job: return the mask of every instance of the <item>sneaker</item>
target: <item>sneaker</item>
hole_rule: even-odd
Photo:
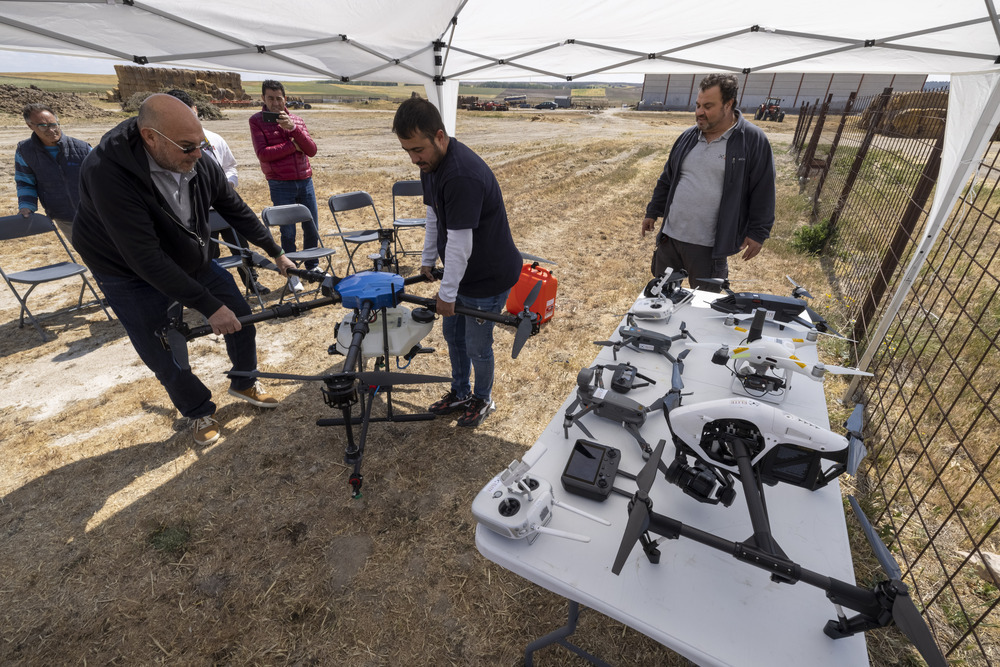
[[[457,426],[468,427],[476,427],[492,412],[496,409],[495,402],[491,400],[485,400],[474,397],[471,397],[464,413],[457,421]]]
[[[214,416],[207,416],[190,420],[193,428],[194,441],[201,446],[205,446],[216,442],[220,436],[220,431],[218,423]]]
[[[471,396],[461,399],[458,398],[454,391],[449,391],[438,401],[429,406],[428,411],[436,415],[445,415],[460,410],[464,410],[468,405],[471,400]]]
[[[288,279],[288,288],[294,292],[301,292],[305,290],[300,280],[297,276],[290,276]]]
[[[263,285],[256,281],[254,281],[251,288],[251,291],[255,291],[262,296],[269,294],[271,290],[267,287]]]
[[[260,382],[258,380],[254,385],[244,390],[237,390],[231,387],[227,390],[230,395],[248,402],[258,407],[265,408],[275,408],[278,404],[278,400],[265,392]]]

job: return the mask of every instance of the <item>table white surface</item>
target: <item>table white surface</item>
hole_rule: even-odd
[[[622,453],[620,469],[637,475],[643,463],[639,446],[622,427],[589,413],[581,419],[594,437],[590,438],[574,425],[564,439],[564,413],[576,395],[576,386],[532,448],[546,448],[529,474],[551,482],[555,499],[612,522],[609,527],[555,506],[549,528],[590,536],[588,544],[541,533],[533,543],[506,538],[479,525],[476,532],[476,546],[486,558],[540,586],[622,622],[697,663],[705,665],[868,665],[864,635],[832,640],[822,632],[827,621],[835,617],[835,609],[822,590],[800,582],[794,585],[773,583],[768,572],[737,560],[733,556],[685,538],[660,542],[660,564],[651,564],[637,542],[619,577],[610,572],[628,519],[627,498],[615,493],[601,503],[564,491],[559,478],[578,437],[617,447]],[[815,492],[781,483],[764,491],[773,537],[791,560],[813,571],[854,583],[853,569],[839,484],[835,481]],[[736,543],[753,534],[741,484],[736,483],[737,499],[730,508],[700,503],[658,475],[649,493],[654,511]],[[677,310],[667,324],[637,321],[639,327],[676,335],[683,320],[699,343],[739,343],[744,336],[724,326],[721,315],[707,306],[716,294],[696,292],[696,301]],[[693,346],[684,363],[684,404],[733,396],[731,370],[711,363],[712,348]],[[617,361],[630,363],[658,383],[626,394],[646,406],[669,390],[672,364],[663,356],[622,347]],[[787,397],[778,407],[826,428],[829,420],[821,383],[794,374]],[[673,461],[674,451],[662,412],[651,413],[640,431],[651,447],[665,437],[664,462]],[[780,331],[769,323],[763,333],[774,336],[802,335],[795,324]],[[593,364],[614,364],[611,348],[601,347]],[[634,481],[618,476],[614,485],[630,494],[636,490]],[[815,346],[802,347],[796,354],[805,361],[816,361]],[[676,341],[670,350],[674,357],[686,348],[685,341]],[[611,372],[604,371],[605,385],[609,387]],[[617,329],[609,340],[620,340]]]

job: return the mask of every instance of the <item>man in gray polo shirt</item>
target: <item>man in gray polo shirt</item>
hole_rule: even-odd
[[[667,267],[687,270],[692,287],[718,291],[718,286],[701,282],[701,278],[726,278],[728,274],[727,256],[743,251],[743,260],[749,260],[758,254],[774,222],[775,195],[773,154],[765,133],[746,120],[735,106],[739,81],[732,75],[712,74],[700,81],[696,107],[696,125],[683,133],[675,142],[646,210],[641,229],[642,236],[655,230],[656,219],[662,216],[664,221],[658,233],[651,268],[654,276],[660,276]]]

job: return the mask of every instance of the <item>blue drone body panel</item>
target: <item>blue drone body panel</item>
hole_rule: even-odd
[[[371,303],[373,309],[397,306],[405,284],[402,276],[393,273],[366,271],[345,277],[334,287],[342,300],[342,304],[345,308],[358,309],[366,301]]]

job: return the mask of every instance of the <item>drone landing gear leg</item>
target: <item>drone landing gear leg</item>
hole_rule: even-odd
[[[359,399],[363,416],[361,423],[361,431],[356,445],[351,439],[352,427],[349,418],[349,413],[345,408],[345,419],[348,436],[348,446],[345,452],[345,463],[349,465],[353,464],[353,471],[349,478],[352,489],[352,498],[357,499],[361,497],[361,487],[363,483],[363,476],[360,472],[372,409],[374,402],[373,397],[365,397],[371,389],[370,387],[363,390]]]
[[[777,544],[772,535],[769,520],[763,498],[763,494],[758,482],[758,478],[751,466],[749,450],[742,438],[736,436],[730,439],[735,456],[754,533],[743,544],[760,549],[771,555],[780,557],[787,560],[787,556]],[[777,583],[795,583],[776,573],[770,578]]]
[[[565,639],[575,632],[579,616],[579,603],[568,599],[569,608],[567,625],[552,632],[530,643],[525,650],[524,663],[526,667],[533,667],[533,653],[552,644],[558,644],[568,649],[593,665],[600,667],[611,667],[610,665],[570,642]]]

